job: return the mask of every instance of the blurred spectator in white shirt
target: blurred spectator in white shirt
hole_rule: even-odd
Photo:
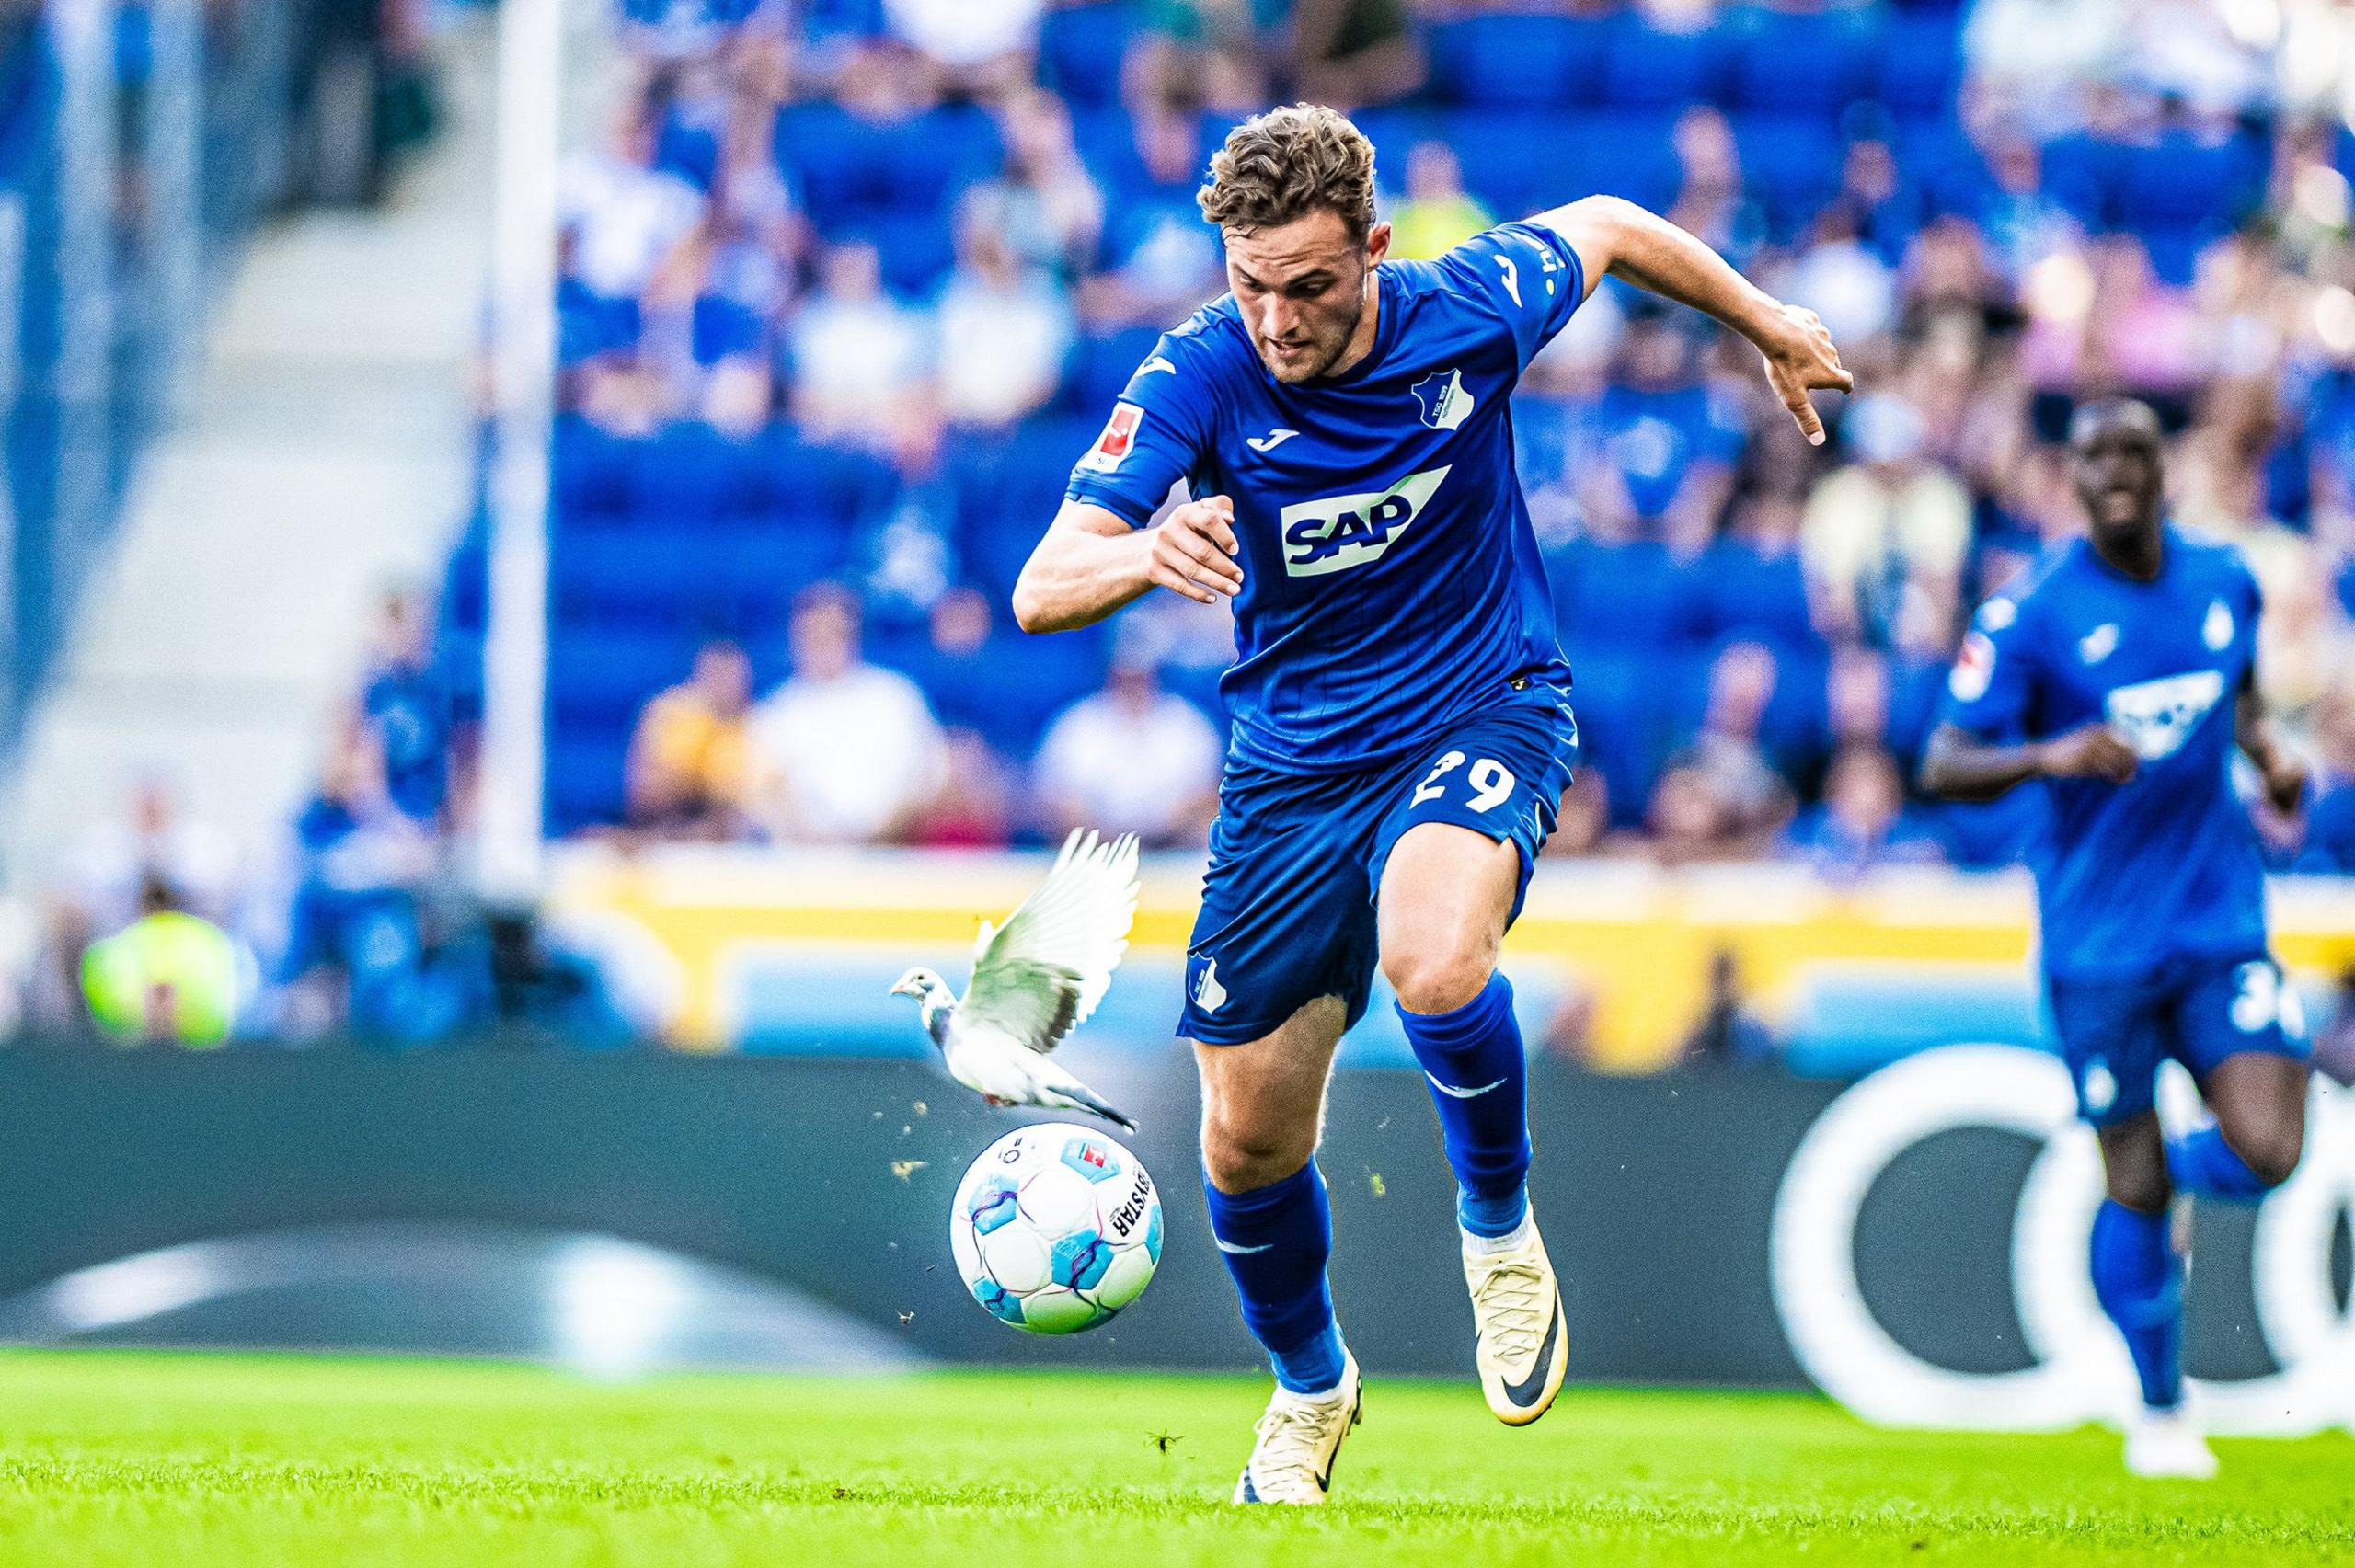
[[[1872,629],[1889,634],[1898,624],[1909,592],[1935,600],[1932,613],[1952,607],[1959,591],[1961,568],[1972,538],[1970,496],[1954,477],[1923,459],[1927,432],[1918,410],[1891,394],[1860,396],[1849,411],[1841,431],[1857,462],[1827,474],[1809,498],[1802,528],[1802,555],[1810,578],[1811,597],[1827,622],[1824,630],[1837,639]]]
[[[1104,690],[1072,705],[1049,727],[1037,762],[1038,788],[1051,827],[1057,836],[1082,826],[1110,833],[1135,832],[1149,848],[1200,847],[1213,812],[1223,751],[1220,735],[1198,709],[1159,687],[1153,663],[1132,644],[1117,653]]]
[[[892,31],[916,49],[962,76],[987,75],[1001,69],[1035,42],[1042,0],[883,0],[884,16]]]
[[[40,944],[45,956],[28,991],[26,1011],[36,1020],[58,1022],[79,1015],[79,956],[91,942],[120,931],[140,917],[142,890],[155,884],[169,887],[184,907],[216,921],[230,916],[238,865],[236,847],[225,832],[185,818],[174,790],[158,777],[135,783],[123,818],[95,827],[71,853],[63,884],[45,914]]]
[[[1860,344],[1885,330],[1893,322],[1897,302],[1896,280],[1888,265],[1860,238],[1855,213],[1846,205],[1834,203],[1816,218],[1806,250],[1786,278],[1782,292],[1792,303],[1814,310],[1839,343]]]
[[[1000,233],[986,223],[970,203],[959,228],[959,264],[937,302],[939,382],[943,413],[953,425],[1005,428],[1045,404],[1057,389],[1073,336],[1072,314],[1063,293],[1044,275],[1023,269]]]
[[[75,864],[73,896],[98,935],[138,918],[141,887],[151,879],[170,885],[182,906],[216,920],[226,914],[236,865],[236,851],[227,834],[207,824],[187,820],[169,784],[150,777],[135,784],[124,818],[95,829],[80,846]]]
[[[2079,102],[2078,94],[2086,81],[2106,78],[2123,63],[2132,7],[2128,0],[1976,0],[1962,30],[1961,46],[1967,67],[1976,85],[1997,94],[2005,104],[2032,118],[2034,130],[2048,134],[2068,127]]]
[[[793,674],[754,708],[749,739],[761,779],[759,810],[773,838],[836,844],[897,841],[942,788],[948,770],[943,735],[921,692],[905,677],[864,662],[861,654],[861,617],[856,599],[837,585],[821,583],[797,601],[789,629]]]
[[[645,288],[659,268],[695,230],[705,212],[706,196],[680,175],[653,166],[661,118],[651,108],[642,106],[626,119],[606,152],[576,155],[563,165],[558,180],[559,229],[569,242],[569,271],[596,294],[608,299],[633,298]]]
[[[788,335],[794,378],[793,409],[813,436],[876,446],[887,439],[895,407],[921,388],[929,368],[930,325],[922,314],[900,303],[884,292],[878,252],[869,243],[836,246],[824,258],[821,285],[805,303]]]

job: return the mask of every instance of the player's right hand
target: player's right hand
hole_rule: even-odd
[[[2041,743],[2039,751],[2039,772],[2046,777],[2091,777],[2103,779],[2114,784],[2122,784],[2133,779],[2140,766],[2136,753],[2119,732],[2105,723],[2095,723]]]
[[[1233,502],[1223,495],[1190,501],[1176,509],[1151,532],[1147,571],[1149,581],[1206,604],[1238,594],[1243,585],[1238,543],[1233,526]]]
[[[1767,378],[1775,395],[1790,413],[1811,445],[1821,445],[1825,439],[1823,424],[1809,395],[1814,390],[1854,391],[1855,377],[1842,365],[1838,350],[1821,319],[1812,311],[1796,305],[1777,304],[1771,319],[1771,330],[1762,332],[1757,340],[1763,352]]]

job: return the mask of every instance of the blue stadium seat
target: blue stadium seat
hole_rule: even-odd
[[[789,519],[821,519],[828,525],[850,532],[875,521],[890,503],[899,485],[890,465],[873,453],[804,441],[790,427],[779,426],[767,445],[774,464],[775,509]]]
[[[1701,575],[1699,615],[1706,636],[1715,643],[1734,637],[1752,637],[1791,654],[1820,651],[1821,640],[1811,621],[1805,578],[1796,553],[1767,556],[1741,539],[1721,541],[1705,555]]]
[[[2148,145],[2119,148],[2108,166],[2115,182],[2114,219],[2120,226],[2137,231],[2201,228],[2214,235],[2234,228],[2261,195],[2268,151],[2261,140],[2245,133],[2215,140],[2180,131],[2164,133]]]
[[[558,517],[586,514],[626,514],[636,506],[639,487],[638,442],[605,430],[579,415],[562,415],[555,421],[551,454],[552,507]]]
[[[1442,101],[1469,106],[1542,108],[1596,101],[1600,97],[1608,37],[1616,24],[1610,18],[1566,15],[1555,8],[1483,10],[1434,22],[1427,31],[1430,93]]]
[[[1697,562],[1680,562],[1659,542],[1647,540],[1616,544],[1580,539],[1546,555],[1557,626],[1574,658],[1605,650],[1638,650],[1698,645],[1706,635],[1704,575]]]
[[[625,810],[625,751],[603,740],[580,740],[559,728],[551,734],[546,755],[544,806],[548,830],[557,835],[569,834],[589,826],[621,822]]]
[[[550,543],[550,601],[558,624],[586,627],[681,631],[721,626],[729,622],[738,588],[729,561],[708,547],[708,533],[692,524],[678,527],[650,526],[589,532],[577,529],[558,531]]]
[[[1041,80],[1074,106],[1104,106],[1118,102],[1125,55],[1139,29],[1140,17],[1129,0],[1097,0],[1094,3],[1050,8],[1041,19],[1039,41],[1039,59]]]
[[[560,624],[552,630],[548,659],[548,686],[551,717],[572,734],[625,746],[643,706],[654,694],[687,678],[701,634],[694,629],[630,630]]]
[[[1672,145],[1672,120],[1659,114],[1614,110],[1580,116],[1565,124],[1557,173],[1565,189],[1542,200],[1545,206],[1591,194],[1615,195],[1648,207],[1664,208],[1672,202],[1682,176]]]
[[[1564,110],[1464,109],[1447,116],[1439,128],[1441,137],[1454,149],[1462,165],[1465,188],[1488,204],[1501,219],[1516,219],[1553,206],[1579,193],[1563,189],[1566,181],[1555,150],[1572,147],[1579,120]]]
[[[1823,119],[1751,113],[1736,116],[1734,128],[1748,190],[1765,208],[1771,230],[1779,237],[1789,237],[1801,230],[1838,189],[1844,148],[1836,127]]]
[[[1101,687],[1110,645],[1107,627],[1041,637],[1014,632],[1001,595],[998,609],[1004,626],[975,653],[946,656],[924,644],[891,662],[923,687],[942,724],[977,730],[999,753],[1022,762],[1033,756],[1047,726],[1068,705]]]
[[[1155,193],[1190,202],[1202,168],[1235,122],[1232,118],[1205,113],[1196,117],[1200,159],[1190,159],[1184,177],[1174,182],[1157,181],[1146,168],[1136,144],[1135,130],[1125,109],[1113,106],[1083,108],[1074,105],[1072,116],[1074,143],[1086,167],[1102,188],[1109,203],[1116,205]]]
[[[778,645],[793,599],[811,584],[841,575],[851,560],[853,533],[845,524],[819,514],[779,511],[710,539],[706,548],[723,564],[727,588],[718,597],[713,624],[757,650]]]
[[[1789,116],[1814,114],[1828,120],[1855,100],[1869,95],[1877,84],[1880,42],[1878,12],[1863,7],[1798,13],[1752,6],[1738,12],[1728,25],[1732,102],[1761,112]]]
[[[2120,164],[2125,151],[2116,143],[2082,132],[2074,132],[2052,139],[2042,149],[2040,170],[2043,190],[2084,223],[2094,228],[2111,228],[2110,197],[2120,181]]]
[[[1352,114],[1351,119],[1375,147],[1377,177],[1386,191],[1401,185],[1408,154],[1419,141],[1445,139],[1440,134],[1445,111],[1413,104],[1370,106]]]
[[[1620,109],[1672,110],[1695,102],[1721,102],[1725,96],[1729,62],[1727,35],[1721,28],[1709,27],[1688,32],[1657,31],[1632,16],[1604,35],[1599,94],[1603,102]]]
[[[1154,349],[1164,329],[1154,324],[1088,331],[1075,341],[1067,359],[1064,376],[1065,402],[1075,417],[1094,419],[1099,428],[1113,403]]]
[[[742,440],[728,436],[701,422],[683,421],[668,427],[643,444],[643,478],[638,497],[639,510],[652,520],[672,525],[709,525],[720,519],[767,510],[775,503],[779,477],[773,444],[762,439]]]
[[[1610,802],[1610,818],[1618,827],[1639,825],[1672,738],[1667,706],[1659,701],[1658,662],[1638,651],[1571,650],[1573,678],[1572,704],[1580,731],[1581,768],[1592,769],[1603,778]]]
[[[1880,57],[1878,88],[1879,99],[1902,119],[1943,116],[1951,112],[1960,75],[1959,27],[1954,15],[1925,12],[1904,12],[1892,18]]]
[[[1898,120],[1892,145],[1901,166],[1920,187],[1931,213],[1955,213],[1977,219],[1994,192],[1993,177],[1979,149],[1957,121],[1950,118],[1910,118]]]
[[[956,465],[959,492],[959,553],[968,579],[1000,600],[1009,594],[1023,563],[1060,506],[1073,464],[1101,428],[1101,414],[1032,421],[1008,438],[960,446]]]
[[[1004,155],[994,124],[984,112],[969,106],[938,108],[901,122],[876,125],[828,102],[791,105],[780,112],[773,135],[778,164],[816,226],[826,234],[889,215],[948,220],[956,196],[970,183],[995,172]]]

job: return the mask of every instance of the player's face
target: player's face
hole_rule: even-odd
[[[1253,231],[1225,230],[1226,263],[1230,285],[1264,364],[1280,383],[1304,382],[1330,372],[1350,350],[1368,305],[1373,269],[1389,244],[1388,224],[1377,224],[1362,243],[1353,238],[1345,222],[1335,212],[1319,210],[1280,227]]]
[[[2073,446],[2074,479],[2080,500],[2097,534],[2131,533],[2156,522],[2161,488],[2160,450],[2155,431],[2136,420],[2121,418],[2103,421],[2078,433]]]

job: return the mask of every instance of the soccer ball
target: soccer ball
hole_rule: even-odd
[[[1057,1334],[1083,1332],[1109,1320],[1143,1292],[1155,1270],[1163,1243],[1162,1209],[1151,1177],[1127,1148],[1089,1127],[1049,1121],[1024,1127],[994,1142],[972,1164],[958,1186],[950,1217],[950,1244],[959,1272],[978,1303],[1000,1321],[1030,1333]]]

